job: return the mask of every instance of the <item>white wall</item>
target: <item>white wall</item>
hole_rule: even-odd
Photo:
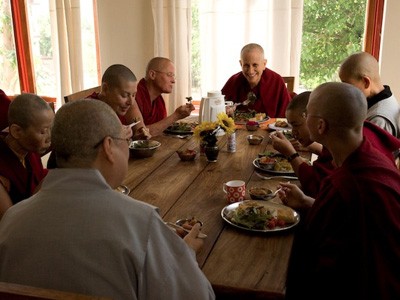
[[[106,68],[113,64],[119,63],[125,65],[131,69],[139,80],[145,75],[146,64],[154,55],[153,51],[154,47],[154,27],[151,12],[151,0],[97,0],[99,32],[101,73],[102,75]]]
[[[399,24],[400,0],[385,0],[385,12],[382,30],[383,30],[380,54],[381,77],[384,84],[389,85],[393,93],[400,103],[400,56],[399,54],[400,46]]]

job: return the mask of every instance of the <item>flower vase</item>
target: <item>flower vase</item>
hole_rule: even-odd
[[[207,145],[205,148],[205,153],[208,162],[216,162],[219,152],[219,147],[216,145],[212,145],[214,146]]]
[[[207,146],[207,142],[203,141],[200,141],[199,147],[200,149],[200,155],[204,156],[205,154],[205,147]]]

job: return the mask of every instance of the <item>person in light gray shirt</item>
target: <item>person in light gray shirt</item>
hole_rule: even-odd
[[[57,113],[52,131],[52,144],[57,154],[57,169],[51,169],[38,193],[10,208],[0,222],[0,281],[118,299],[214,299],[215,295],[211,285],[197,264],[196,254],[205,242],[197,237],[201,228],[196,224],[184,240],[165,225],[156,208],[113,190],[121,184],[127,172],[129,154],[128,143],[132,133],[122,126],[115,113],[108,105],[100,101],[79,100],[62,106]]]
[[[352,84],[363,92],[367,99],[368,110],[366,120],[370,121],[380,127],[384,129],[396,137],[400,139],[400,106],[397,100],[391,91],[389,86],[382,84],[379,72],[379,65],[377,60],[370,54],[366,52],[359,52],[351,55],[342,62],[339,72],[339,76],[342,82]]]

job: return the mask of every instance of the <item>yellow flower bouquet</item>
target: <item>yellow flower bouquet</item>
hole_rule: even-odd
[[[222,112],[217,115],[217,119],[215,122],[205,121],[200,124],[194,128],[194,134],[193,132],[194,137],[201,141],[209,146],[213,146],[216,145],[217,139],[217,134],[219,130],[223,130],[228,134],[235,132],[236,128],[235,124],[233,119],[224,112]]]

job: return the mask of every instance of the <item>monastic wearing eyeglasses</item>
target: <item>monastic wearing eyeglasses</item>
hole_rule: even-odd
[[[286,299],[339,299],[344,297],[350,299],[400,299],[400,282],[398,281],[400,237],[400,173],[391,159],[381,154],[363,134],[363,126],[367,113],[367,104],[361,91],[352,85],[338,82],[330,82],[321,85],[312,91],[308,102],[306,123],[310,133],[311,140],[318,142],[328,149],[331,155],[335,169],[321,181],[319,192],[315,198],[305,195],[296,184],[282,183],[283,189],[279,196],[283,203],[288,204],[296,201],[304,203],[301,225],[296,232],[288,272]]]
[[[300,180],[302,191],[309,196],[315,197],[319,190],[322,180],[333,172],[336,168],[332,161],[332,156],[328,150],[320,144],[315,142],[311,139],[309,130],[306,123],[307,115],[306,107],[308,103],[311,92],[304,92],[295,96],[289,104],[286,111],[286,117],[288,122],[292,127],[292,134],[294,139],[289,141],[282,132],[271,136],[273,148],[288,157],[293,156],[297,151],[306,150],[318,155],[318,157],[311,166],[306,160],[299,156],[290,161],[294,171]],[[364,121],[363,126],[363,132],[364,138],[369,140],[379,153],[379,155],[383,155],[387,157],[395,164],[395,159],[394,152],[400,148],[400,140],[396,138],[392,135],[369,121]],[[292,207],[295,209],[302,207]]]
[[[196,252],[200,250],[204,241],[198,238],[200,224],[195,225],[183,239],[164,224],[156,207],[147,204],[115,190],[127,175],[129,152],[124,129],[113,110],[101,101],[79,100],[65,104],[57,111],[52,132],[52,144],[57,153],[58,169],[51,169],[43,182],[41,191],[34,196],[11,207],[4,216],[0,224],[0,281],[10,282],[114,299],[215,299],[211,285],[199,267],[196,258]]]
[[[286,108],[291,98],[283,79],[279,74],[271,70],[266,67],[267,61],[264,56],[264,50],[259,44],[251,43],[243,47],[240,54],[240,64],[242,71],[231,76],[225,84],[221,91],[227,101],[232,101],[236,103],[241,103],[246,100],[250,100],[249,105],[242,105],[237,107],[238,110],[254,110],[258,113],[265,113],[270,117],[274,118],[279,117],[284,117]]]
[[[185,104],[177,107],[173,113],[168,116],[165,101],[162,95],[164,93],[169,94],[171,93],[176,80],[175,69],[174,65],[170,59],[162,57],[155,57],[148,62],[145,77],[139,81],[137,88],[136,100],[141,111],[145,124],[149,129],[152,136],[160,135],[162,132],[175,122],[189,116],[195,108],[192,104]]]

